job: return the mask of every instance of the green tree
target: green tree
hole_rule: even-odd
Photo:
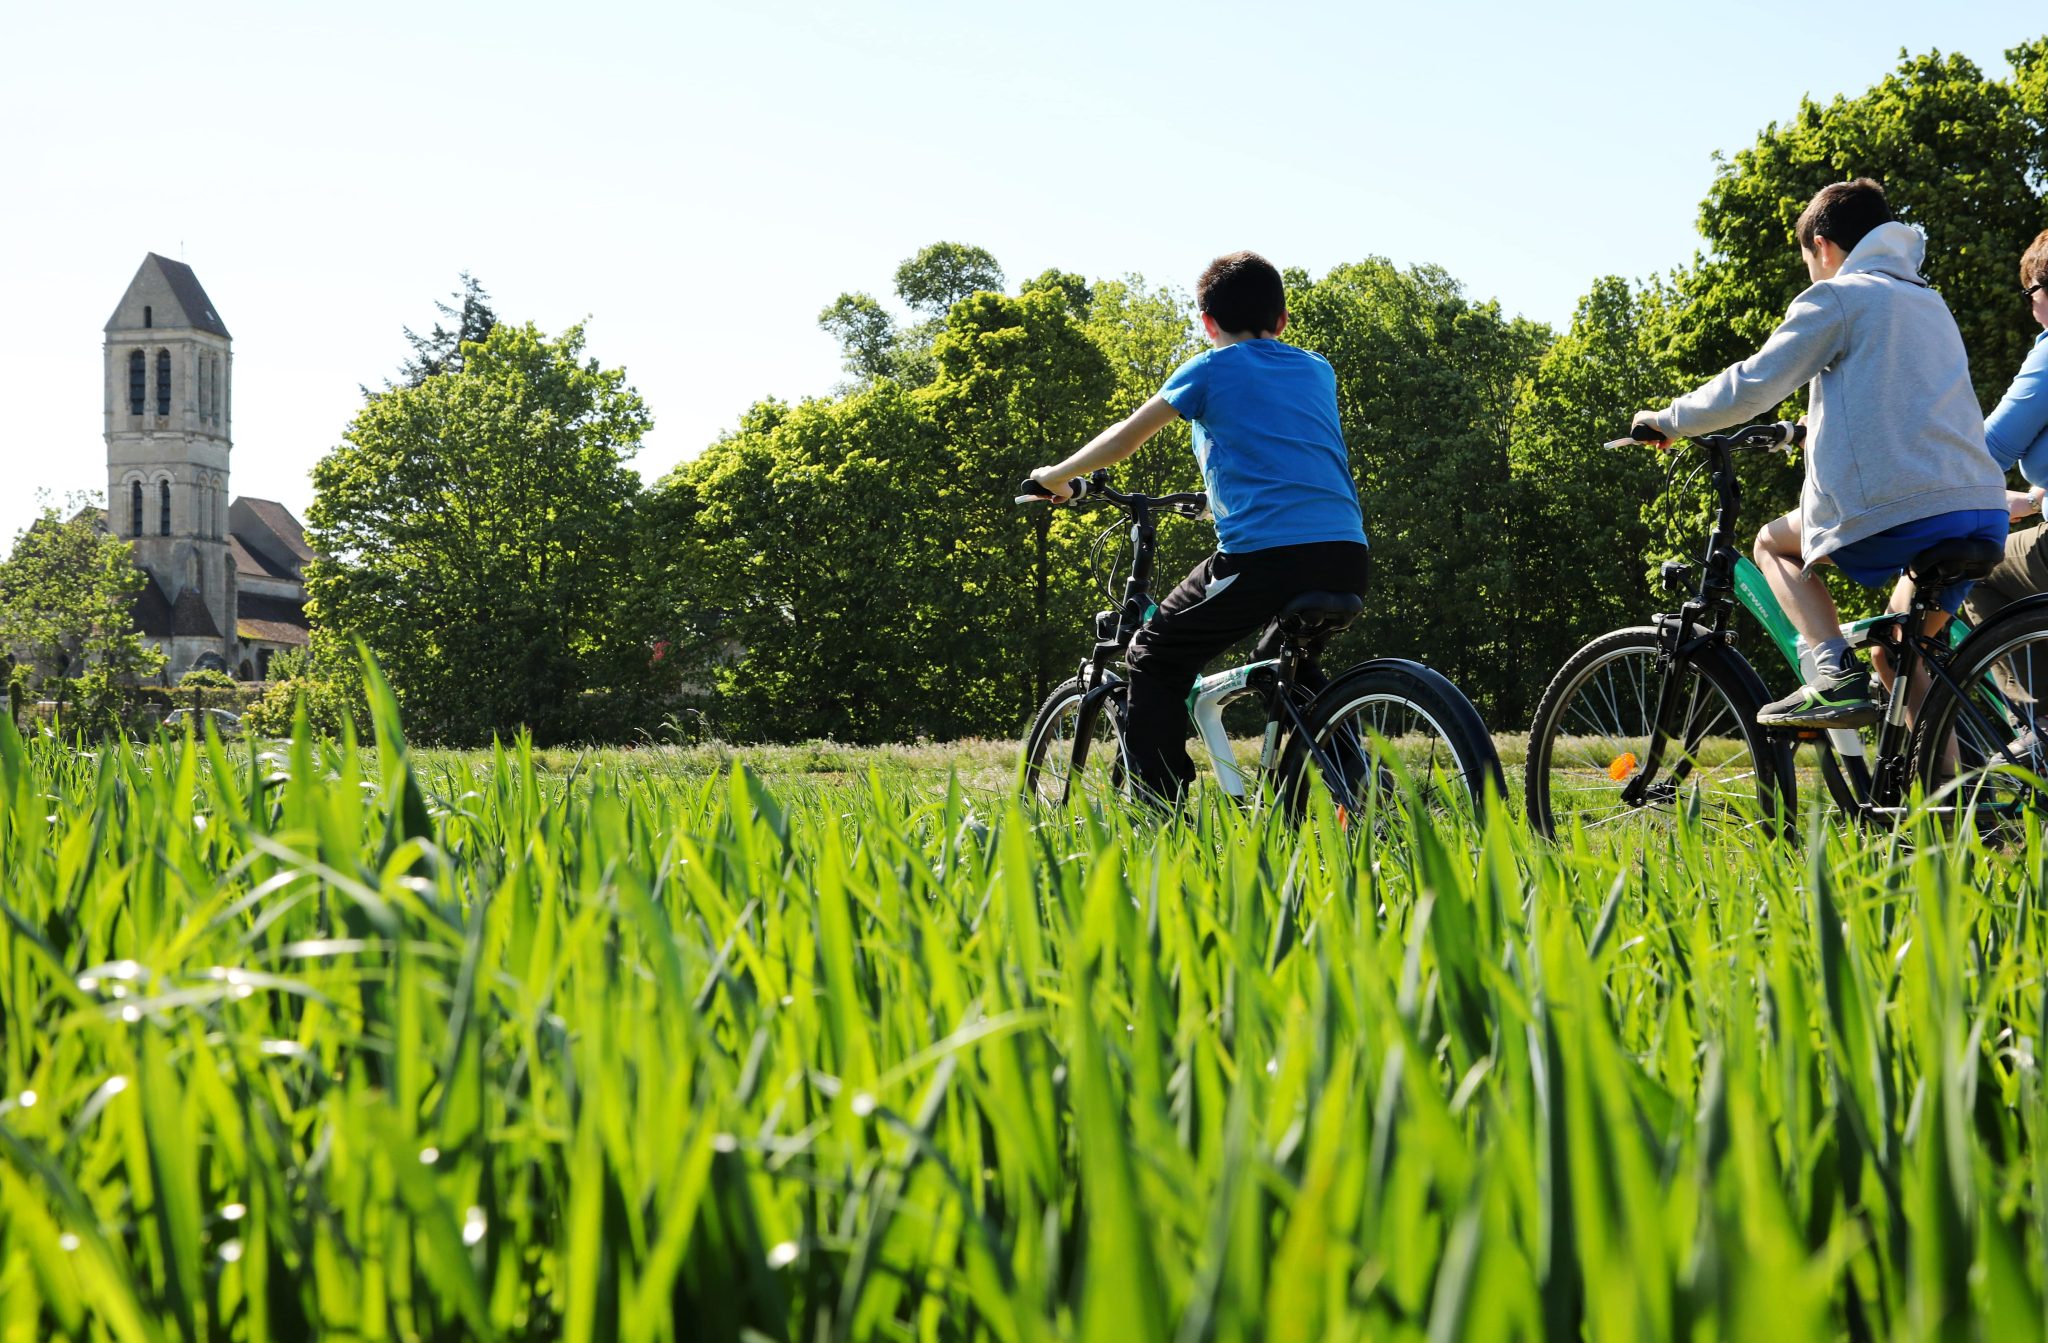
[[[897,336],[894,320],[875,298],[865,293],[844,293],[818,315],[818,325],[840,344],[845,370],[860,382],[869,382],[892,375],[894,368],[894,354]]]
[[[1154,395],[1179,366],[1208,347],[1199,334],[1196,310],[1186,294],[1170,287],[1151,288],[1140,275],[1092,285],[1084,330],[1109,361],[1115,384],[1103,413],[1104,424],[1129,414]],[[1121,489],[1163,493],[1202,488],[1199,469],[1193,457],[1190,427],[1177,419],[1161,431],[1141,452],[1112,469]],[[1160,529],[1156,562],[1159,587],[1175,584],[1216,546],[1212,527],[1168,524]]]
[[[1527,675],[1515,662],[1514,607],[1518,595],[1512,550],[1504,541],[1518,527],[1508,448],[1517,391],[1551,337],[1546,327],[1504,317],[1495,303],[1473,303],[1450,276],[1435,266],[1398,270],[1382,259],[1338,267],[1313,283],[1301,272],[1289,273],[1290,325],[1285,339],[1325,355],[1336,371],[1339,410],[1374,558],[1367,618],[1331,647],[1332,666],[1366,655],[1419,657],[1450,677],[1496,721],[1512,721],[1523,712]]]
[[[1498,541],[1512,552],[1517,576],[1514,610],[1499,613],[1520,643],[1514,661],[1525,670],[1520,706],[1530,710],[1545,678],[1577,648],[1600,632],[1646,620],[1655,608],[1644,557],[1675,540],[1677,519],[1661,509],[1665,461],[1647,447],[1608,449],[1636,409],[1661,404],[1680,388],[1660,357],[1668,294],[1659,286],[1633,287],[1619,277],[1603,277],[1578,304],[1568,331],[1546,350],[1517,396],[1510,451],[1512,525],[1497,530]]]
[[[468,271],[461,272],[459,289],[451,295],[455,303],[435,302],[441,317],[453,323],[452,329],[437,321],[429,334],[420,335],[407,326],[402,331],[414,354],[401,366],[400,386],[415,387],[432,376],[462,371],[463,345],[484,342],[499,322],[484,288]]]
[[[584,358],[580,326],[551,341],[534,327],[500,324],[482,342],[462,345],[462,367],[370,398],[339,445],[315,467],[309,538],[326,557],[308,575],[312,615],[342,637],[359,639],[376,655],[424,738],[470,743],[526,725],[542,740],[620,733],[634,696],[652,693],[653,618],[621,597],[635,590],[638,479],[628,464],[651,423],[646,408],[621,371]]]
[[[937,426],[915,398],[893,382],[884,381],[842,399],[756,407],[738,429],[663,481],[656,505],[689,558],[674,574],[678,622],[718,641],[708,682],[716,693],[708,708],[716,731],[743,738],[790,740],[818,737],[870,742],[986,730],[967,691],[978,673],[970,655],[984,617],[962,584],[959,537],[963,507],[956,459]]]
[[[2048,165],[2043,87],[2048,38],[2009,53],[2017,68],[2014,81],[1988,80],[1977,66],[1960,55],[1902,56],[1898,68],[1860,96],[1835,98],[1825,106],[1804,98],[1790,123],[1769,125],[1753,145],[1721,163],[1699,217],[1707,251],[1676,278],[1685,318],[1671,330],[1679,369],[1700,380],[1756,349],[1808,282],[1792,232],[1797,216],[1816,191],[1831,182],[1867,175],[1882,182],[1896,214],[1928,235],[1924,272],[1953,310],[1968,348],[1980,400],[1992,406],[2024,356],[2030,337],[2014,296],[2017,258],[2048,220],[2040,189]]]
[[[944,241],[931,244],[901,264],[895,275],[895,289],[900,299],[912,309],[931,317],[943,316],[962,300],[979,292],[1000,292],[1004,282],[1003,271],[993,256],[981,247]]]
[[[163,666],[163,656],[142,639],[133,622],[133,602],[146,583],[127,543],[106,533],[83,512],[64,520],[54,507],[45,506],[40,516],[19,534],[8,557],[0,563],[0,650],[9,649],[48,675],[97,671],[100,683],[111,689],[153,677]]]
[[[959,458],[961,576],[984,614],[972,641],[947,653],[986,669],[971,679],[977,717],[992,730],[1014,730],[1068,671],[1081,619],[1092,603],[1087,582],[1086,543],[1102,521],[1084,512],[1014,505],[1017,482],[1031,469],[1074,450],[1107,425],[1116,384],[1110,363],[1057,285],[1013,297],[977,291],[954,306],[933,349],[938,375],[923,395]]]

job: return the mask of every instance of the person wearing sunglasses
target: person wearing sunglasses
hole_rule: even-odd
[[[2012,495],[2014,520],[2040,511],[2048,488],[2048,230],[2041,232],[2026,249],[2019,262],[2020,292],[2031,318],[2043,329],[2001,400],[1985,421],[1986,446],[2000,467],[2010,470],[2016,464],[2032,488],[2028,495]],[[1974,588],[1961,613],[1974,625],[1982,623],[2015,600],[2048,590],[2048,526],[2011,532],[2006,543],[2005,558]]]

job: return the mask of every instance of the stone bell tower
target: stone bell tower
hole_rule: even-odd
[[[173,678],[196,666],[226,667],[236,632],[236,570],[228,538],[232,356],[230,334],[189,266],[150,252],[105,327],[105,432],[108,473],[108,528],[133,546],[137,563],[147,571],[171,612],[166,648]]]

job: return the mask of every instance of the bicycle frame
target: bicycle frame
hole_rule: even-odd
[[[1674,671],[1704,647],[1718,642],[1753,675],[1755,670],[1735,648],[1728,622],[1737,604],[1752,612],[1797,678],[1806,676],[1797,635],[1760,570],[1730,544],[1740,506],[1740,491],[1729,452],[1743,437],[1737,434],[1694,439],[1708,454],[1709,473],[1717,495],[1716,517],[1707,539],[1699,587],[1676,615],[1658,614],[1660,680],[1655,733],[1621,797],[1631,806],[1643,806],[1657,787],[1664,743],[1672,734],[1682,703],[1681,678]],[[1916,594],[1909,611],[1860,621],[1849,628],[1871,646],[1887,648],[1894,666],[1894,691],[1879,724],[1870,797],[1863,801],[1864,814],[1896,816],[1910,789],[1911,728],[1905,720],[1910,696],[1904,692],[1920,664],[1958,700],[1974,729],[1986,734],[1990,727],[1946,668],[1966,634],[1951,619],[1943,643],[1919,631],[1924,617],[1935,603]],[[1848,729],[1778,729],[1766,736],[1787,745],[1802,740],[1818,740],[1841,756],[1859,758],[1865,755],[1861,733]],[[1667,583],[1690,572],[1691,565],[1668,563],[1663,568]],[[1690,741],[1672,784],[1681,780],[1698,742]],[[2007,764],[2020,763],[2002,746]]]
[[[1264,698],[1267,718],[1258,772],[1269,773],[1278,763],[1283,726],[1296,735],[1326,779],[1342,778],[1331,759],[1312,738],[1300,704],[1297,678],[1302,651],[1290,641],[1283,642],[1277,656],[1222,670],[1197,680],[1188,699],[1190,718],[1209,753],[1218,782],[1229,795],[1243,802],[1248,797],[1251,782],[1237,764],[1221,719],[1223,705],[1254,693]],[[1097,613],[1096,643],[1078,673],[1088,692],[1081,709],[1083,721],[1091,723],[1120,681],[1111,669],[1157,606],[1151,594],[1157,536],[1155,519],[1162,511],[1185,517],[1191,495],[1155,497],[1122,494],[1109,488],[1098,471],[1091,490],[1128,511],[1132,558],[1117,611]],[[1088,733],[1077,731],[1072,764],[1077,771],[1085,764]]]

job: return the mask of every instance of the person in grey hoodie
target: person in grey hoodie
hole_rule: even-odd
[[[1812,284],[1794,300],[1785,318],[1759,351],[1663,409],[1639,412],[1634,423],[1662,446],[1679,437],[1710,433],[1757,418],[1808,384],[1806,471],[1800,507],[1767,524],[1757,535],[1753,556],[1794,626],[1815,651],[1815,679],[1758,712],[1765,726],[1808,727],[1860,726],[1877,720],[1867,672],[1850,654],[1832,597],[1814,566],[1832,564],[1861,584],[1889,584],[1919,552],[1945,540],[1973,537],[2002,545],[2009,524],[2003,473],[1988,452],[1961,335],[1945,303],[1918,273],[1925,246],[1922,234],[1893,218],[1880,185],[1867,178],[1823,187],[1801,214],[1795,231]],[[1942,595],[1942,608],[1953,614],[1968,589],[1963,585]]]

